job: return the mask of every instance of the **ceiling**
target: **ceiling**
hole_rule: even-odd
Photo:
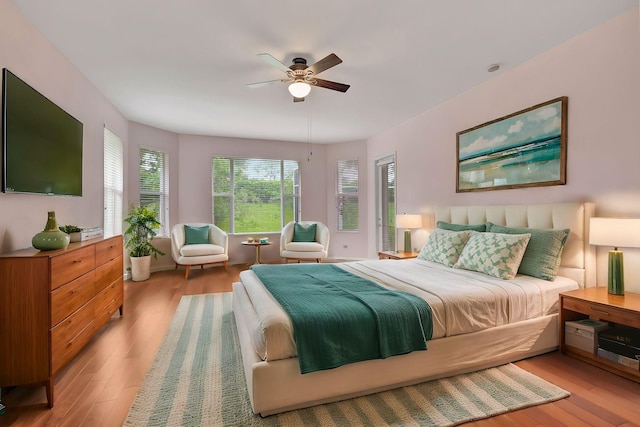
[[[400,123],[567,40],[638,5],[638,0],[324,0],[315,2],[284,0],[121,0],[95,1],[75,0],[11,0],[24,15],[99,89],[128,120],[179,133],[321,143],[363,140]],[[299,55],[311,64],[333,52],[345,62],[320,74],[320,78],[352,85],[346,93],[314,87],[304,103],[293,103],[284,82],[252,90],[246,84],[281,78],[285,74],[261,60],[256,54],[267,52],[288,66]],[[501,70],[488,74],[487,67],[497,62]]]

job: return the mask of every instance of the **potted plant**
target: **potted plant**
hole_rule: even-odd
[[[157,210],[148,206],[134,206],[132,205],[129,210],[128,215],[124,220],[129,225],[125,231],[125,246],[128,250],[131,261],[132,280],[137,281],[142,281],[148,279],[150,275],[150,271],[151,255],[156,259],[158,255],[165,255],[151,243],[151,239],[157,235],[156,231],[161,225],[157,218]]]

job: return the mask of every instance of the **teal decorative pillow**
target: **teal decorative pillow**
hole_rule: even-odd
[[[532,235],[519,268],[519,273],[551,281],[555,280],[560,263],[563,249],[571,229],[550,229],[546,230],[540,229],[520,228],[504,227],[488,222],[487,225],[487,231],[499,233],[512,234],[519,234],[528,233]]]
[[[199,226],[194,226],[184,225],[185,237],[185,245],[196,244],[209,244],[209,225]]]
[[[487,232],[485,233],[473,232],[472,233],[459,258],[453,267],[481,272],[496,277],[508,280],[514,278],[517,272],[531,235],[529,234],[506,234]]]
[[[469,238],[471,231],[451,231],[440,229],[436,229],[430,235],[427,241],[419,253],[418,258],[442,264],[450,267],[454,265],[458,259]]]
[[[486,228],[486,224],[458,224],[450,223],[443,221],[437,221],[436,226],[441,229],[454,231],[458,231],[471,230],[479,232],[483,232],[487,231]]]
[[[314,242],[316,234],[317,224],[312,224],[305,226],[301,224],[296,222],[294,225],[294,232],[292,242]]]

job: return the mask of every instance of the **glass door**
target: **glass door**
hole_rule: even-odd
[[[379,251],[396,251],[395,206],[395,155],[376,160],[376,183],[377,249]]]

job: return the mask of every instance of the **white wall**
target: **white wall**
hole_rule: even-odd
[[[328,183],[325,167],[327,161],[326,145],[312,144],[312,153],[309,157],[309,145],[300,143],[219,137],[179,135],[179,156],[178,217],[174,223],[191,222],[212,222],[212,190],[211,185],[212,157],[218,156],[297,160],[300,166],[302,194],[301,219],[316,220],[327,223],[327,211],[324,197]],[[230,263],[252,262],[255,258],[254,248],[242,246],[240,242],[248,236],[239,234],[230,237],[229,245]],[[279,260],[279,233],[263,235],[269,237],[273,245],[262,248],[262,258],[266,260]]]
[[[372,177],[374,160],[397,151],[397,212],[423,213],[432,212],[435,205],[450,204],[515,204],[572,201],[591,201],[596,203],[596,215],[640,217],[640,78],[640,55],[639,10],[635,9],[560,45],[412,119],[368,140],[368,168]],[[567,185],[560,186],[464,193],[456,193],[456,133],[559,96],[568,96],[568,144]],[[626,289],[640,291],[640,249],[625,249]],[[598,283],[606,285],[606,259],[608,248],[600,248],[598,254]],[[369,224],[375,224],[374,188],[373,183],[369,186]],[[369,254],[375,254],[375,240],[370,239]]]
[[[59,106],[83,123],[83,197],[48,196],[0,193],[0,252],[6,252],[31,246],[31,237],[44,229],[48,211],[54,211],[59,225],[71,224],[85,226],[101,226],[103,222],[103,132],[104,125],[121,138],[126,145],[128,138],[128,122],[93,85],[53,46],[27,21],[10,1],[0,1],[0,67],[7,68]]]

